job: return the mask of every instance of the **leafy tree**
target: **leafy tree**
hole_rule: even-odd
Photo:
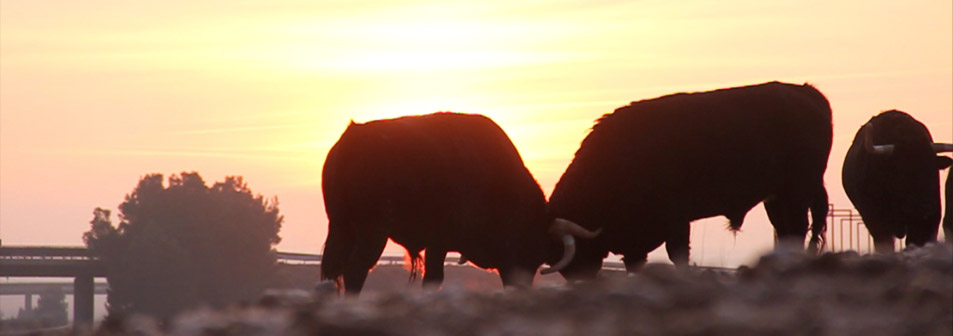
[[[65,299],[67,297],[60,288],[46,290],[41,293],[38,301],[37,306],[29,309],[21,308],[18,312],[16,319],[8,320],[3,320],[0,324],[0,330],[24,330],[41,328],[62,326],[68,324],[68,305]]]
[[[146,175],[119,206],[120,225],[112,226],[110,211],[100,208],[95,209],[90,231],[84,233],[83,239],[90,251],[104,263],[110,287],[107,300],[107,308],[110,314],[122,315],[140,313],[160,317],[169,317],[182,310],[202,306],[222,307],[237,302],[257,298],[271,281],[276,269],[276,258],[273,247],[281,240],[278,234],[283,218],[279,213],[276,198],[269,199],[253,194],[241,177],[230,177],[209,187],[196,172],[170,176],[166,187],[161,174]]]
[[[34,318],[40,320],[44,326],[60,326],[68,324],[68,306],[65,294],[59,289],[53,289],[41,293],[35,309],[33,313]]]

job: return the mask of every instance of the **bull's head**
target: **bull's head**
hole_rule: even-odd
[[[883,194],[877,197],[889,197],[892,204],[883,212],[881,220],[893,223],[891,229],[895,237],[900,238],[907,237],[906,244],[921,245],[936,239],[936,230],[940,217],[939,183],[937,169],[944,169],[953,163],[949,157],[935,154],[953,151],[953,145],[933,142],[926,128],[918,123],[918,128],[911,127],[891,129],[892,134],[880,134],[879,140],[890,139],[888,143],[875,145],[873,139],[877,135],[874,123],[872,119],[862,129],[864,151],[869,155],[883,158],[878,164],[879,187]],[[891,127],[884,123],[893,119],[881,119],[877,126]]]
[[[554,273],[561,270],[569,265],[575,254],[575,237],[585,238],[590,239],[596,237],[602,230],[601,228],[594,231],[589,231],[577,224],[568,220],[556,218],[548,231],[563,242],[564,250],[562,258],[555,264],[551,267],[543,270],[539,273],[544,274]]]

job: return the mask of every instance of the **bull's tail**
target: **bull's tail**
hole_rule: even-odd
[[[328,224],[329,230],[325,244],[321,262],[321,280],[332,280],[337,284],[338,288],[343,288],[342,278],[346,267],[347,262],[350,257],[350,246],[352,246],[353,237],[346,232],[343,232],[341,227],[336,227],[333,222]]]
[[[413,252],[407,249],[407,253],[405,256],[405,268],[410,267],[408,268],[409,276],[408,282],[411,283],[415,282],[418,279],[423,277],[425,271],[423,268],[424,265],[420,250]]]
[[[945,214],[942,221],[942,225],[945,235],[946,242],[953,243],[953,167],[948,172],[947,178],[945,184],[945,191],[946,205]]]
[[[810,227],[811,233],[811,237],[808,249],[809,254],[817,254],[822,251],[825,245],[824,237],[827,227],[827,217],[829,209],[828,196],[825,188],[822,183],[814,195],[810,207],[812,218],[812,222]]]

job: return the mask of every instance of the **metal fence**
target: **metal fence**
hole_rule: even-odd
[[[834,252],[846,251],[851,250],[860,253],[872,253],[874,250],[874,243],[860,215],[852,208],[843,209],[835,208],[833,204],[828,204],[828,221],[827,231],[825,235],[826,242],[825,251]]]

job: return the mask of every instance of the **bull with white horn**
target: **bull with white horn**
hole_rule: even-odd
[[[429,287],[437,287],[443,282],[443,266],[447,252],[459,252],[464,260],[483,268],[497,269],[505,286],[530,286],[538,268],[545,262],[563,268],[574,256],[574,237],[591,238],[596,234],[568,221],[555,219],[548,214],[545,196],[504,131],[490,119],[480,114],[437,113],[350,124],[329,152],[324,166],[322,186],[329,227],[322,263],[322,278],[335,280],[349,294],[356,295],[361,291],[369,270],[376,264],[389,238],[404,247],[412,257],[412,278],[417,273],[420,261],[424,263],[423,284]]]
[[[859,129],[845,158],[842,174],[843,186],[849,198],[862,217],[865,225],[873,238],[877,252],[889,252],[894,250],[894,238],[906,238],[907,246],[921,246],[937,239],[941,211],[939,170],[949,167],[953,161],[948,157],[936,154],[953,151],[953,145],[945,143],[935,143],[927,127],[905,112],[890,110],[882,113],[872,118]]]
[[[647,254],[664,243],[670,259],[679,267],[689,264],[690,223],[697,219],[721,215],[727,217],[733,230],[740,230],[746,212],[762,201],[781,244],[803,249],[810,233],[809,251],[822,249],[828,207],[826,190],[823,181],[832,139],[831,109],[824,95],[812,86],[772,82],[703,92],[675,94],[634,102],[599,118],[576,152],[572,161],[553,190],[549,205],[552,216],[570,220],[590,230],[604,229],[597,238],[566,243],[575,247],[575,254],[570,263],[559,270],[569,281],[595,278],[609,252],[622,256],[628,271],[635,272],[646,262]]]

